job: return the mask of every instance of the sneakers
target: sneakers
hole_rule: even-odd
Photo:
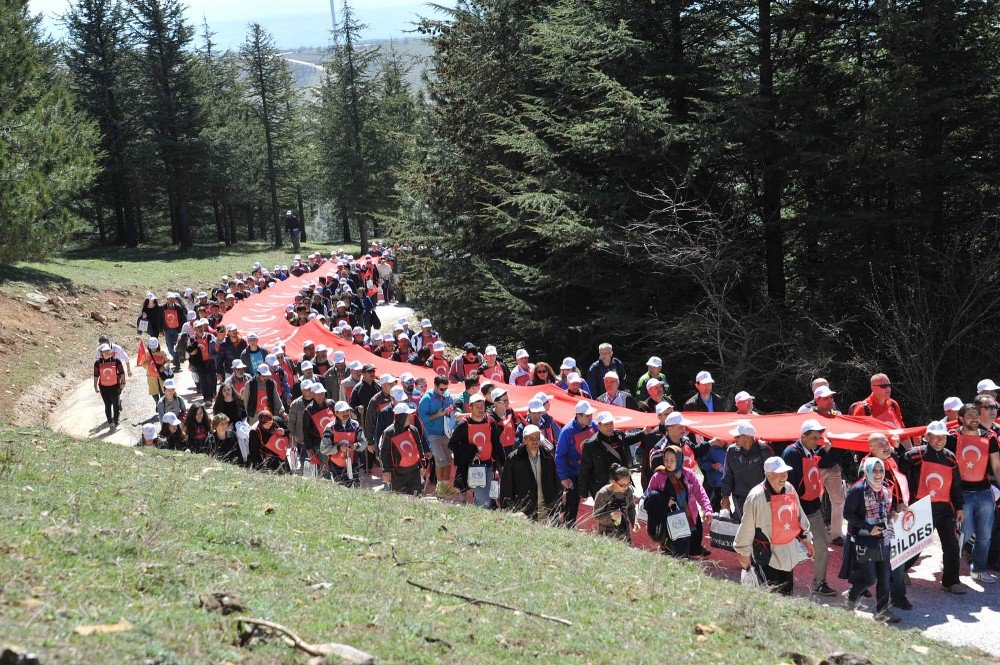
[[[850,597],[850,591],[846,591],[843,595],[845,596],[845,609],[850,612],[856,610],[861,602],[861,597],[852,600]]]
[[[874,616],[875,621],[882,622],[889,624],[893,624],[900,623],[901,619],[890,610],[888,609],[877,613]]]
[[[837,595],[837,592],[832,588],[824,581],[819,584],[814,584],[812,588],[812,593],[816,595],[825,596],[829,597]]]
[[[963,595],[967,593],[967,588],[961,584],[957,583],[952,585],[942,587],[944,591],[950,593],[958,595]]]
[[[907,611],[913,609],[913,605],[905,597],[900,599],[892,601],[892,606],[897,609]]]
[[[989,572],[984,572],[974,571],[970,573],[970,578],[974,581],[978,582],[982,584],[992,584],[996,582],[996,578]]]

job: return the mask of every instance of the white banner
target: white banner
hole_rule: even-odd
[[[909,506],[908,510],[898,515],[893,524],[894,532],[894,540],[891,545],[890,560],[891,569],[895,569],[924,550],[931,544],[934,531],[931,504],[931,497],[928,496]]]

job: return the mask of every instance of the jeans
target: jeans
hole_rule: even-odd
[[[887,610],[890,604],[891,571],[890,566],[890,547],[884,543],[881,547],[883,561],[868,563],[854,562],[850,574],[850,579],[852,586],[848,593],[848,599],[854,601],[859,599],[864,591],[874,582],[876,583],[876,612],[881,612]]]
[[[831,468],[820,470],[822,480],[825,490],[830,502],[830,521],[829,534],[831,539],[844,536],[844,525],[843,510],[846,494],[840,465],[836,465]]]
[[[484,487],[471,488],[473,494],[474,506],[487,508],[491,506],[492,502],[489,495],[490,491],[490,487],[493,480],[493,467],[490,465],[486,465],[485,468],[486,483]]]
[[[294,253],[299,253],[300,249],[300,243],[301,229],[295,228],[290,231],[290,235],[292,247]]]
[[[164,333],[166,350],[173,362],[175,370],[179,369],[180,364],[178,359],[178,355],[175,351],[175,347],[179,336],[179,329],[164,328]]]
[[[814,569],[813,582],[814,586],[820,585],[826,581],[828,558],[828,544],[826,530],[821,509],[814,512],[814,513],[807,515],[815,549],[813,565]]]
[[[975,538],[970,569],[974,572],[986,572],[988,567],[987,563],[995,515],[995,506],[991,489],[987,488],[979,491],[963,491],[964,503],[964,520],[961,527],[962,543],[966,542],[974,532]]]

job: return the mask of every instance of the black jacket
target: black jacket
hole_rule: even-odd
[[[666,427],[660,424],[655,432],[649,433],[640,430],[631,434],[625,435],[624,440],[625,444],[629,447],[634,444],[638,444],[636,451],[636,457],[640,467],[642,489],[644,490],[648,485],[652,475],[653,471],[650,465],[650,456],[653,450],[659,442],[666,434]]]
[[[693,395],[683,404],[682,411],[699,412],[708,412],[707,408],[700,398],[699,392]],[[711,394],[714,408],[716,412],[723,411],[726,407],[720,395],[713,392]]]
[[[234,430],[227,430],[225,437],[219,438],[215,432],[210,433],[206,441],[206,449],[209,454],[223,461],[239,465],[243,465],[244,461],[240,451],[236,434]]]
[[[595,435],[583,442],[579,470],[579,490],[581,498],[596,497],[597,492],[610,482],[612,465],[617,464],[626,468],[631,466],[630,446],[625,443],[623,431],[615,430],[610,437],[606,437],[598,431]]]
[[[257,416],[257,401],[260,383],[259,379],[254,378],[248,383],[246,389],[246,397],[245,402],[247,417],[251,420]],[[284,409],[277,386],[274,381],[266,378],[265,383],[267,393],[268,405],[268,410],[275,416],[281,415]]]
[[[527,448],[521,445],[509,455],[505,464],[501,478],[499,503],[502,509],[522,512],[533,519],[537,516],[538,495],[537,482],[531,467]],[[556,511],[561,500],[562,489],[556,470],[553,454],[540,446],[538,450],[543,498],[551,516]]]
[[[249,435],[248,458],[246,461],[246,466],[253,468],[277,470],[283,465],[283,461],[269,450],[265,450],[261,440],[261,431],[256,427],[251,429]],[[274,425],[272,430],[280,428],[285,430],[286,436],[288,436],[288,430],[287,425],[283,419],[276,417],[273,419]]]

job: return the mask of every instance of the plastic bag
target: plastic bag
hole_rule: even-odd
[[[245,463],[249,457],[249,439],[250,427],[246,420],[242,420],[236,423],[235,428],[239,449]]]
[[[495,500],[499,498],[500,492],[500,484],[497,480],[492,480],[490,484],[489,497],[491,500]]]
[[[679,510],[666,516],[666,523],[669,539],[675,541],[684,538],[690,537],[692,533],[687,517],[684,511]]]
[[[482,465],[468,466],[467,483],[470,488],[482,488],[487,486],[486,467]]]
[[[752,567],[747,567],[741,571],[740,583],[743,587],[755,589],[761,586],[760,580],[757,574]]]

